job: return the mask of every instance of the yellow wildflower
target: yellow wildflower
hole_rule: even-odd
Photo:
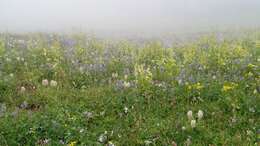
[[[194,87],[198,90],[202,89],[203,87],[204,86],[199,83],[195,84]]]
[[[222,91],[223,90],[225,92],[233,89],[238,85],[234,83],[230,83],[232,84],[227,84],[223,85]]]
[[[68,146],[76,146],[77,141],[76,143],[76,141],[73,141],[69,143]]]
[[[227,91],[233,89],[233,87],[228,85],[224,85],[223,87],[223,91]]]

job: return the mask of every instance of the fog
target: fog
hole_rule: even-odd
[[[226,28],[252,27],[256,27],[260,25],[260,0],[0,0],[0,32],[31,32],[35,31],[50,32],[64,32],[82,31],[98,33],[116,33],[120,32],[127,33],[156,33],[200,31],[206,30]]]

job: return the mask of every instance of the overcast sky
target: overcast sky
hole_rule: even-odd
[[[158,31],[168,31],[209,28],[213,27],[248,26],[259,26],[260,22],[260,0],[0,0],[0,31],[69,31],[75,29],[79,30],[96,31]]]

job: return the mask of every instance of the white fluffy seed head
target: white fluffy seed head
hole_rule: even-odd
[[[55,87],[57,86],[57,81],[51,80],[50,82],[50,86]]]
[[[118,73],[112,73],[112,78],[117,78],[118,77]]]
[[[42,80],[42,85],[44,86],[48,86],[49,83],[47,79],[43,79],[45,80]]]
[[[203,114],[204,114],[202,110],[199,110],[197,116],[198,114],[198,119],[202,119],[203,118]]]
[[[194,128],[196,127],[196,120],[191,120],[191,127]]]
[[[12,73],[10,73],[10,77],[13,77],[15,75]]]
[[[193,115],[191,110],[190,109],[187,113],[187,116],[189,120],[193,119]]]
[[[23,85],[20,89],[20,90],[23,94],[26,90],[26,89]]]
[[[186,127],[184,126],[182,126],[182,130],[185,131],[186,129]]]

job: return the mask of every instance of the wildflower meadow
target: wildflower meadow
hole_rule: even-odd
[[[94,145],[119,146],[150,145],[177,146],[181,145],[190,146],[259,146],[260,116],[260,32],[254,31],[252,32],[243,32],[238,37],[220,36],[213,33],[200,36],[194,39],[166,45],[160,40],[149,40],[141,41],[101,39],[83,34],[49,34],[39,33],[17,34],[1,33],[0,38],[0,146],[58,146],[62,145],[69,146],[89,146]]]

